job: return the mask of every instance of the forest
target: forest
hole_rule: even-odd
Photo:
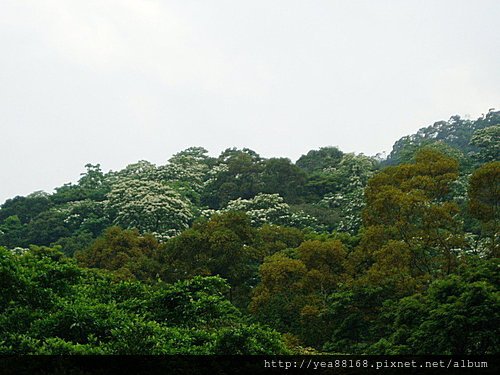
[[[254,150],[230,148],[213,158],[203,147],[192,147],[175,154],[161,166],[142,160],[117,171],[104,172],[100,165],[87,164],[77,182],[64,184],[50,193],[40,191],[6,200],[0,207],[0,354],[455,354],[499,354],[500,346],[499,254],[500,250],[500,111],[492,110],[475,120],[453,116],[396,141],[387,158],[348,153],[331,146],[308,151],[295,162],[283,157],[263,158]]]

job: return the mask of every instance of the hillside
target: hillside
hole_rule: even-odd
[[[38,192],[9,199],[0,206],[0,281],[3,292],[0,301],[0,353],[81,354],[276,354],[316,352],[363,354],[494,354],[500,352],[500,316],[498,260],[499,251],[500,111],[491,110],[475,121],[454,116],[398,140],[386,160],[342,151],[332,146],[310,151],[294,162],[286,158],[263,158],[253,150],[231,148],[212,158],[203,147],[192,147],[174,154],[163,166],[141,160],[118,171],[102,172],[100,165],[87,164],[78,182],[61,185],[52,193]]]

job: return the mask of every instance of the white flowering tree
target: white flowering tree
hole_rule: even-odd
[[[193,215],[190,203],[177,192],[168,186],[162,183],[150,180],[128,179],[122,179],[113,185],[106,202],[108,211],[114,219],[114,224],[119,225],[125,228],[137,228],[139,231],[153,233],[158,239],[166,239],[176,235],[188,227]]]
[[[327,194],[323,198],[318,204],[318,206],[336,210],[338,214],[339,220],[335,228],[336,230],[348,232],[354,234],[358,231],[362,223],[361,212],[365,206],[364,193],[364,189],[361,187],[357,187],[350,191]]]
[[[136,163],[130,164],[123,169],[117,172],[113,172],[109,173],[106,177],[113,185],[122,179],[129,179],[152,180],[156,180],[158,177],[158,169],[155,164],[149,162],[145,160],[141,160]]]
[[[500,144],[500,124],[497,125],[478,130],[474,133],[471,139],[471,145],[476,146],[479,150],[477,156],[481,161],[486,162],[498,160],[499,156]]]
[[[208,162],[209,157],[207,155],[208,151],[200,147],[191,147],[174,155],[166,165],[158,168],[158,175],[160,180],[168,183],[189,198],[193,203],[197,204],[199,200],[199,196],[203,190],[205,182],[208,178],[209,167]]]
[[[376,159],[360,154],[349,153],[344,155],[339,164],[334,168],[324,170],[324,174],[331,174],[337,182],[337,191],[325,194],[321,200],[317,203],[318,206],[335,210],[337,212],[339,220],[335,229],[341,231],[346,231],[354,234],[358,231],[362,224],[361,213],[365,206],[364,189],[369,178],[373,176],[377,168],[377,163]]]
[[[304,228],[307,227],[316,228],[317,224],[316,219],[302,212],[292,212],[289,205],[285,203],[283,198],[277,194],[265,194],[261,193],[250,199],[243,199],[239,198],[229,202],[225,209],[220,210],[224,212],[231,211],[241,211],[246,213],[249,217],[253,225],[259,226],[265,224],[272,224]]]
[[[69,202],[54,208],[50,211],[60,214],[64,219],[64,223],[71,231],[84,230],[92,232],[95,235],[97,235],[110,224],[107,216],[106,207],[106,202],[95,201],[90,199],[85,199],[85,200]]]

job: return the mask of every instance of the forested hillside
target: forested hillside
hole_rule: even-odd
[[[37,192],[8,199],[0,208],[0,353],[74,354],[243,354],[332,353],[359,354],[494,354],[500,352],[499,236],[500,204],[500,111],[492,110],[475,121],[454,116],[397,141],[386,161],[361,154],[345,153],[333,146],[309,151],[295,162],[285,158],[264,158],[251,149],[229,149],[212,158],[205,149],[196,146],[177,153],[161,166],[143,160],[117,171],[104,172],[99,165],[87,164],[78,182],[59,186],[53,193]]]

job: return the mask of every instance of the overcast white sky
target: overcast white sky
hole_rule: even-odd
[[[160,0],[0,0],[0,136],[2,155],[0,166],[0,204],[7,198],[40,190],[50,191],[66,182],[77,180],[86,163],[101,163],[104,170],[117,169],[142,158],[161,165],[174,153],[190,146],[203,146],[215,155],[228,147],[250,147],[265,157],[286,156],[294,160],[309,150],[328,145],[339,146],[343,151],[370,154],[389,150],[395,140],[420,128],[456,114],[477,117],[491,107],[500,108],[500,2],[496,0],[369,0],[365,1],[221,0]]]

